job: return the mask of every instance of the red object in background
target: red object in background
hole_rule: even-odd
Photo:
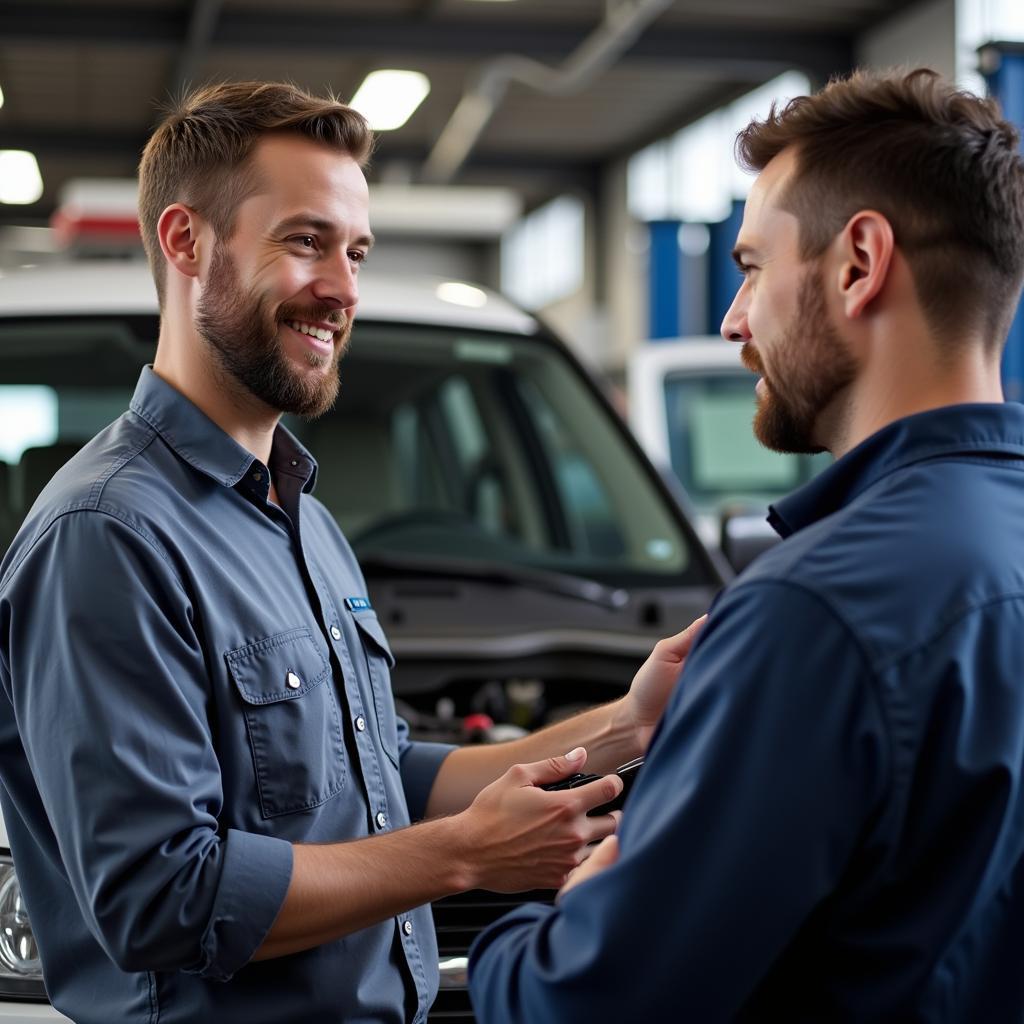
[[[479,736],[486,733],[494,727],[494,721],[489,715],[482,713],[474,713],[465,717],[462,722],[463,733],[467,737]]]
[[[69,246],[76,241],[84,239],[95,241],[104,239],[122,241],[133,240],[141,238],[138,219],[133,216],[90,216],[58,209],[51,218],[50,225],[62,246]]]

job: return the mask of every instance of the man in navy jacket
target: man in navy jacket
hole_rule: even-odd
[[[1015,133],[990,102],[956,92],[930,71],[855,76],[788,104],[740,133],[739,154],[757,173],[734,253],[744,280],[721,329],[759,376],[755,433],[768,447],[791,452],[831,451],[836,464],[772,510],[771,521],[784,538],[717,599],[652,743],[619,830],[568,880],[555,907],[521,907],[484,934],[474,948],[469,978],[478,1016],[486,1024],[592,1021],[1020,1021],[1024,1015],[1024,595],[1024,406],[1002,402],[999,361],[1024,274],[1024,170]]]

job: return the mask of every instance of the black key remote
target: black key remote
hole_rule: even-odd
[[[588,816],[597,816],[606,814],[613,810],[621,809],[638,773],[644,762],[644,758],[637,758],[617,768],[614,772],[624,781],[623,790],[613,799],[588,811]],[[543,790],[554,791],[576,788],[593,782],[603,777],[602,775],[586,773],[577,773],[557,782],[541,786]]]

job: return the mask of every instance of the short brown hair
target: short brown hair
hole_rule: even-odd
[[[351,155],[361,166],[368,160],[374,139],[363,116],[332,96],[318,97],[287,83],[239,82],[203,86],[174,102],[148,141],[139,165],[139,216],[142,236],[162,307],[164,301],[166,269],[157,234],[157,223],[163,211],[174,202],[187,203],[210,221],[219,239],[230,239],[237,206],[259,186],[246,164],[255,146],[266,134],[291,132]]]
[[[781,203],[799,219],[801,257],[806,260],[820,256],[858,209],[874,209],[886,216],[911,268],[918,297],[932,331],[945,342],[968,330],[981,330],[993,346],[1004,342],[1024,278],[1024,164],[1017,150],[1018,132],[1001,117],[997,103],[955,89],[931,69],[877,73],[861,71],[831,82],[817,95],[799,97],[742,130],[737,139],[737,158],[747,169],[759,171],[785,148],[796,146],[797,168]]]

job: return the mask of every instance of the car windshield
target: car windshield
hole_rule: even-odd
[[[336,409],[317,421],[286,420],[321,464],[315,494],[329,507],[362,559],[462,561],[573,574],[617,585],[678,585],[691,563],[691,548],[680,522],[607,410],[559,348],[541,339],[442,328],[360,322],[341,368],[342,386]],[[114,318],[22,319],[0,323],[0,485],[8,539],[51,474],[83,443],[127,407],[140,367],[152,358],[157,318],[139,316]]]
[[[723,370],[720,374],[703,373],[699,375],[680,373],[667,376],[664,384],[671,466],[696,506],[701,509],[712,509],[732,501],[765,503],[788,493],[811,478],[832,460],[827,453],[812,456],[776,453],[762,446],[753,435],[752,426],[756,405],[753,374]]]

